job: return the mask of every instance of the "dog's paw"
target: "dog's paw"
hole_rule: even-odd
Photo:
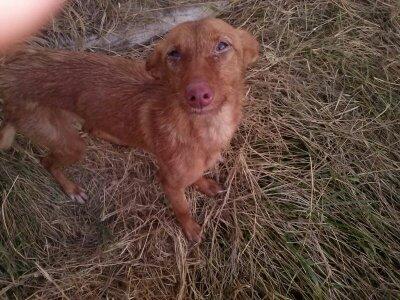
[[[192,219],[191,219],[184,224],[182,224],[182,225],[184,233],[188,240],[194,242],[200,242],[202,238],[201,233],[201,226]]]
[[[222,188],[215,180],[209,179],[204,178],[201,182],[201,184],[196,185],[197,190],[206,195],[210,197],[214,197],[223,192],[224,191]]]
[[[208,184],[207,192],[206,194],[211,197],[214,197],[219,194],[223,192],[224,192],[224,190],[216,181],[209,179]]]
[[[85,201],[88,200],[88,196],[87,195],[81,187],[76,186],[73,191],[69,192],[68,194],[71,199],[76,202],[80,204],[85,204]]]

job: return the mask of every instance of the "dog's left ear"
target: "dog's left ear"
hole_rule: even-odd
[[[155,48],[153,52],[150,56],[146,61],[146,69],[155,79],[159,79],[161,78],[163,65],[161,58],[161,53],[160,46],[158,43]]]
[[[238,29],[239,38],[240,38],[242,44],[243,54],[243,64],[244,68],[255,62],[258,58],[259,54],[259,44],[258,42],[251,34],[244,30],[240,29]]]

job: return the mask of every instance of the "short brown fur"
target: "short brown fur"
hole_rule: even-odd
[[[182,23],[169,32],[159,44],[147,62],[97,54],[60,51],[24,49],[6,58],[0,69],[0,89],[4,95],[5,124],[0,136],[7,136],[7,145],[15,129],[40,145],[48,147],[50,154],[42,160],[42,164],[55,178],[69,196],[81,203],[88,198],[83,190],[63,174],[62,169],[78,161],[84,155],[85,143],[73,126],[73,119],[81,120],[85,131],[116,144],[141,148],[154,154],[158,163],[160,181],[176,216],[188,238],[198,242],[201,238],[201,228],[191,217],[184,191],[186,187],[193,185],[205,195],[214,196],[223,189],[214,181],[203,177],[203,173],[215,164],[221,152],[228,144],[240,121],[244,91],[243,77],[246,67],[257,59],[258,51],[258,42],[244,30],[235,29],[219,19],[204,19],[200,21]],[[194,110],[188,105],[184,95],[185,88],[191,82],[198,79],[205,80],[214,92],[213,102],[203,110]],[[222,54],[214,52],[215,46],[221,39],[229,43],[229,49]],[[172,49],[179,49],[182,56],[179,62],[170,60],[167,55]]]

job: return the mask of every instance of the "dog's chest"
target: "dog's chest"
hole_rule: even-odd
[[[204,145],[204,146],[213,148],[215,147],[220,148],[224,148],[228,144],[234,133],[237,127],[235,115],[231,106],[224,106],[218,114],[218,115],[208,120],[205,124],[199,131],[199,135]]]

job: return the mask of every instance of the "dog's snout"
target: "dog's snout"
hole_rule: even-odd
[[[190,83],[186,88],[186,98],[190,106],[196,108],[202,108],[207,106],[212,102],[213,98],[213,92],[210,87],[207,83],[202,81],[203,82],[198,82]]]

